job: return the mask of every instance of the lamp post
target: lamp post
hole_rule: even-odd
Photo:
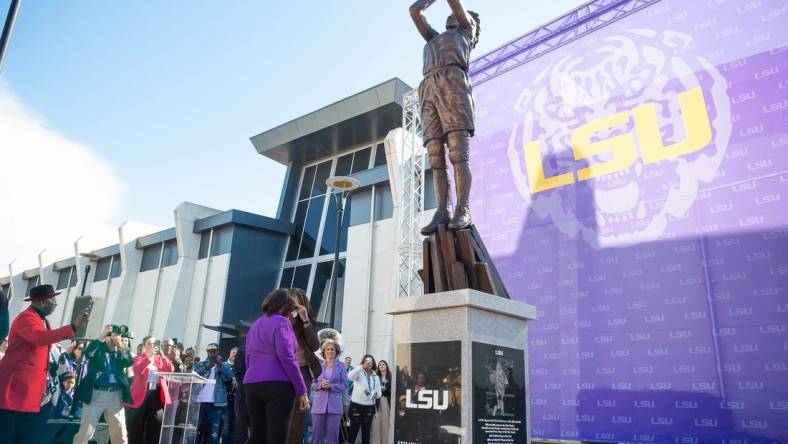
[[[18,12],[20,6],[21,0],[12,0],[9,6],[9,8],[2,32],[0,35],[0,70],[2,70],[3,63],[5,54],[9,44],[10,39]]]
[[[335,237],[335,250],[332,271],[330,293],[331,304],[330,305],[330,324],[331,328],[335,328],[335,318],[339,257],[341,228],[344,210],[344,202],[351,192],[360,186],[359,181],[351,177],[345,176],[331,176],[326,181],[326,185],[331,189],[336,200],[337,208],[337,213]]]

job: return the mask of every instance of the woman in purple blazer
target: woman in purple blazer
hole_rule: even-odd
[[[325,361],[322,362],[322,374],[312,383],[312,391],[314,391],[312,411],[313,428],[312,437],[312,444],[322,444],[325,439],[328,444],[337,444],[340,423],[343,412],[343,397],[347,387],[347,372],[344,363],[335,360],[340,351],[337,344],[333,340],[327,339],[321,345],[321,353]]]
[[[244,378],[244,386],[251,427],[251,436],[247,442],[254,443],[282,444],[286,442],[290,412],[295,398],[299,398],[301,411],[309,410],[309,400],[296,355],[297,342],[290,322],[287,317],[295,310],[295,305],[287,289],[278,289],[268,295],[262,305],[264,315],[253,324],[247,335],[245,352],[247,368]]]

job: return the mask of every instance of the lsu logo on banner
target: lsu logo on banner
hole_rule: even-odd
[[[666,233],[670,219],[684,218],[698,197],[700,184],[713,182],[725,155],[732,133],[731,103],[727,81],[718,68],[703,57],[690,56],[693,39],[690,35],[668,30],[631,29],[604,39],[592,50],[584,54],[569,54],[550,63],[533,79],[528,79],[513,106],[518,118],[509,135],[507,154],[515,185],[530,210],[541,218],[551,219],[557,229],[570,238],[581,237],[593,248],[630,245],[655,240]]]
[[[652,103],[636,107],[631,112],[637,137],[645,164],[658,162],[697,151],[707,146],[711,140],[712,134],[701,87],[696,87],[677,95],[687,137],[682,141],[664,147],[657,119],[656,106]],[[583,168],[576,171],[577,179],[582,181],[627,169],[635,163],[637,156],[637,144],[631,132],[622,134],[595,142],[590,142],[593,135],[629,123],[630,117],[629,112],[620,112],[583,125],[572,132],[571,139],[571,148],[575,160],[587,159],[600,154],[610,153],[610,160]],[[532,141],[524,144],[525,163],[531,192],[535,193],[575,183],[574,174],[569,172],[549,177],[545,177],[539,141]]]

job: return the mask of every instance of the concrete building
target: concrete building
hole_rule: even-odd
[[[95,297],[94,313],[98,323],[126,324],[139,338],[148,334],[164,337],[173,337],[188,345],[198,345],[202,350],[208,343],[220,340],[218,333],[202,328],[203,324],[216,325],[228,320],[236,323],[250,307],[257,305],[266,290],[276,285],[280,271],[277,263],[271,263],[259,257],[260,252],[283,255],[288,236],[295,230],[292,224],[237,210],[223,212],[190,203],[182,203],[174,210],[174,228],[139,237],[132,237],[124,225],[118,228],[118,243],[97,250],[82,252],[77,241],[74,256],[49,263],[40,260],[39,267],[8,276],[0,279],[4,292],[10,296],[10,310],[12,317],[27,306],[24,298],[32,287],[41,283],[52,283],[60,293],[58,309],[49,317],[54,326],[70,322],[75,298],[83,293]]]
[[[0,284],[11,299],[11,316],[25,308],[24,295],[39,282],[51,283],[62,292],[58,309],[50,318],[54,326],[68,322],[73,310],[73,301],[83,291],[97,299],[95,307],[104,323],[127,324],[140,339],[144,334],[175,338],[187,345],[197,345],[202,351],[208,343],[222,340],[221,335],[201,325],[233,324],[258,318],[262,297],[277,286],[304,288],[321,323],[331,324],[330,282],[334,253],[338,247],[340,258],[334,326],[343,332],[347,354],[357,359],[366,352],[385,359],[392,357],[389,317],[382,312],[385,299],[395,296],[397,269],[397,228],[394,217],[396,196],[392,196],[389,178],[397,174],[398,166],[391,162],[401,138],[402,95],[412,88],[395,78],[250,138],[257,152],[288,167],[275,219],[236,210],[222,211],[182,202],[174,211],[174,227],[159,232],[138,237],[124,226],[119,227],[117,244],[86,252],[75,242],[74,256],[51,262],[39,256],[39,266],[0,278]],[[348,197],[339,242],[336,246],[336,199],[324,182],[333,175],[350,175],[362,184]],[[85,266],[91,265],[91,273],[85,279]]]

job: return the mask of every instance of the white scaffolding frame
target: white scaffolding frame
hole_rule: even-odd
[[[399,231],[398,246],[399,258],[398,289],[397,296],[401,298],[419,296],[423,294],[423,286],[418,271],[422,266],[422,237],[420,233],[424,208],[425,172],[425,149],[421,141],[421,125],[419,99],[417,89],[404,94],[403,100],[403,126],[400,160],[401,197],[398,221]]]

